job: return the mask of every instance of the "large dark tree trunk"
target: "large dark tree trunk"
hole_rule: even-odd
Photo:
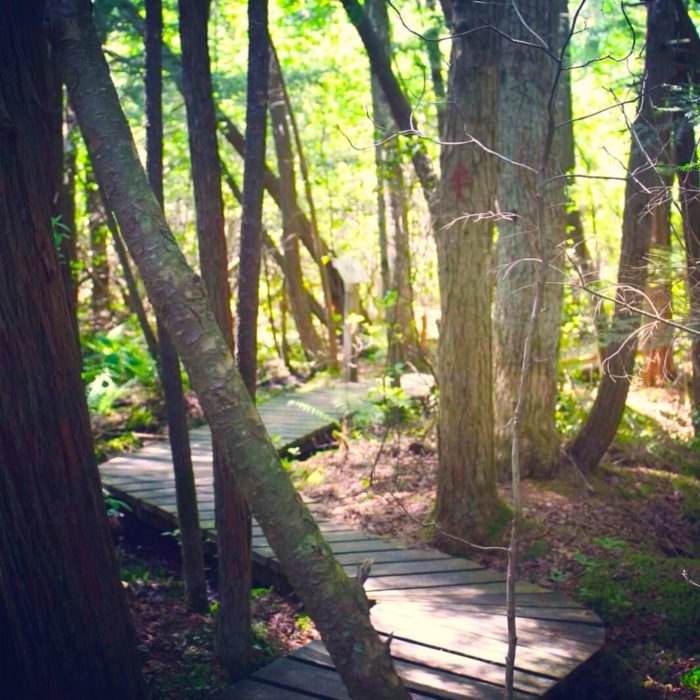
[[[660,109],[671,104],[668,86],[676,71],[673,52],[673,40],[677,38],[678,28],[673,3],[657,1],[647,5],[647,35],[644,78],[638,114],[633,124],[623,218],[621,251],[618,273],[618,289],[610,336],[605,348],[604,370],[593,407],[582,429],[567,449],[568,457],[583,471],[589,472],[595,469],[613,440],[623,413],[634,367],[640,321],[640,314],[633,310],[641,307],[647,276],[647,259],[656,209],[668,199],[668,187],[661,171],[672,162],[671,147],[672,112]]]
[[[240,242],[237,312],[237,358],[238,366],[249,393],[254,398],[256,393],[257,373],[257,326],[259,302],[259,282],[261,262],[262,240],[263,175],[265,163],[265,148],[267,123],[269,57],[267,0],[248,0],[248,39],[249,43],[246,114],[246,145],[244,159],[243,203]]]
[[[444,145],[441,154],[440,217],[436,232],[440,284],[441,316],[438,374],[440,393],[438,428],[440,458],[436,504],[436,520],[441,530],[450,535],[484,542],[494,534],[490,520],[498,504],[493,446],[492,366],[491,345],[491,254],[492,222],[490,213],[494,210],[498,161],[475,143]],[[458,144],[472,137],[487,146],[495,143],[500,36],[490,25],[500,26],[500,8],[464,0],[454,3],[455,32],[469,34],[453,39],[444,134],[446,141]],[[453,541],[445,536],[444,543],[449,546]]]
[[[509,476],[513,412],[521,376],[524,342],[541,264],[548,267],[536,326],[532,349],[533,361],[529,369],[520,426],[522,475],[543,478],[551,477],[560,464],[559,440],[554,421],[557,392],[557,379],[562,287],[556,268],[557,249],[564,238],[565,185],[560,164],[552,156],[547,163],[541,162],[548,142],[553,140],[559,76],[559,64],[540,47],[526,45],[535,31],[555,56],[560,52],[560,22],[566,7],[562,0],[521,0],[517,13],[512,6],[505,11],[503,31],[518,42],[505,41],[502,45],[499,93],[497,150],[502,155],[529,168],[503,163],[498,177],[499,234],[496,249],[497,280],[494,298],[494,346],[495,394],[496,458],[500,475]],[[540,220],[539,174],[541,170],[550,182],[545,192],[544,217]]]
[[[202,534],[199,523],[199,516],[182,381],[178,356],[172,341],[163,323],[157,319],[159,353],[158,357],[161,383],[164,391],[175,482],[183,577],[188,608],[196,612],[205,612],[208,608],[207,585],[205,573]],[[163,203],[163,139],[162,104],[162,0],[145,0],[145,96],[147,171],[149,183],[162,207]]]
[[[146,284],[152,302],[165,321],[197,391],[227,471],[234,472],[286,574],[321,633],[352,698],[380,700],[407,700],[409,696],[394,670],[387,649],[369,623],[367,598],[361,586],[347,577],[333,557],[314,520],[293,487],[236,370],[232,354],[216,320],[203,285],[185,261],[150,190],[136,155],[135,147],[92,24],[88,0],[55,1],[65,14],[56,14],[51,23],[53,45],[70,97],[97,173]]]
[[[0,271],[0,454],[0,692],[6,698],[102,698],[116,700],[145,697],[132,628],[107,525],[80,372],[80,358],[71,323],[51,228],[51,205],[55,195],[50,177],[57,130],[50,122],[61,115],[50,106],[43,2],[8,0],[0,10]]]
[[[311,361],[318,362],[323,359],[324,351],[322,342],[313,324],[308,298],[304,290],[299,241],[299,221],[297,214],[296,178],[292,150],[292,142],[280,66],[273,54],[270,69],[269,84],[270,116],[276,155],[279,169],[280,187],[280,201],[283,223],[282,244],[285,260],[285,279],[290,307],[305,356]]]
[[[192,174],[194,189],[201,272],[216,319],[229,348],[233,352],[233,323],[230,307],[230,290],[227,275],[227,251],[221,190],[220,164],[216,136],[216,117],[213,99],[208,49],[208,24],[210,0],[179,0],[183,69],[183,86],[187,110]],[[218,578],[219,605],[216,624],[216,646],[218,658],[233,677],[243,673],[250,667],[251,653],[249,592],[251,587],[252,567],[250,553],[250,516],[233,472],[225,466],[223,449],[212,426],[214,450],[215,511],[219,559]]]

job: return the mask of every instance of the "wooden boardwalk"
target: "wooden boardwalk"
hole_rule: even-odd
[[[318,523],[341,565],[352,576],[363,559],[373,559],[372,573],[365,586],[375,604],[372,610],[372,622],[383,637],[393,634],[391,650],[397,667],[416,698],[502,698],[506,649],[505,576],[468,560],[451,557],[432,549],[405,546],[397,540],[368,535],[318,515]],[[605,630],[596,615],[568,598],[538,586],[523,582],[517,584],[518,645],[515,680],[517,698],[533,698],[548,695],[602,647]],[[222,700],[297,700],[301,698],[349,698],[321,641],[314,641],[239,682],[220,696]],[[175,491],[168,443],[159,443],[109,461],[100,466],[104,486],[117,497],[127,501],[139,516],[159,526],[176,526]],[[269,433],[277,437],[280,447],[289,447],[327,428],[330,419],[337,419],[358,407],[366,393],[366,386],[341,385],[333,389],[320,389],[272,399],[259,407]],[[211,541],[215,539],[213,489],[211,471],[211,444],[207,427],[191,432],[193,457],[202,525]],[[257,524],[253,532],[253,554],[256,578],[268,584],[285,582],[278,561]]]

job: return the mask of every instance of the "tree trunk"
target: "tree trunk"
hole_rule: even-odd
[[[279,65],[273,56],[271,61],[269,83],[269,105],[272,130],[279,170],[280,188],[280,203],[283,221],[282,244],[286,265],[285,279],[287,286],[289,303],[303,350],[308,360],[318,362],[325,354],[322,342],[312,322],[311,312],[304,289],[299,246],[299,225],[295,210],[296,194],[295,174],[286,104]]]
[[[210,0],[179,0],[183,71],[183,86],[187,111],[193,184],[194,188],[200,263],[203,280],[218,324],[229,348],[233,352],[233,325],[230,307],[230,293],[227,275],[227,260],[219,159],[216,137],[216,116],[213,102],[208,47],[208,24]],[[215,640],[217,653],[223,665],[233,677],[249,669],[251,659],[249,594],[251,582],[250,537],[250,517],[233,471],[226,468],[225,446],[221,444],[213,427],[215,510],[219,559],[218,580],[219,607],[217,613]]]
[[[442,136],[444,132],[445,121],[446,95],[443,75],[442,56],[439,39],[441,33],[445,28],[445,17],[443,12],[437,14],[435,0],[426,0],[426,8],[433,13],[432,24],[425,33],[426,40],[425,46],[430,68],[432,85],[436,103],[435,105],[439,135]]]
[[[0,414],[4,422],[0,434],[0,673],[3,698],[102,698],[114,700],[145,698],[133,631],[107,525],[80,371],[80,358],[71,323],[51,228],[51,208],[54,196],[51,178],[60,130],[52,123],[61,113],[50,108],[49,71],[43,2],[10,0],[0,9],[0,248]]]
[[[251,397],[255,398],[257,378],[257,324],[259,304],[259,284],[262,248],[263,175],[265,160],[265,146],[267,123],[269,58],[267,0],[248,0],[249,41],[246,116],[246,145],[244,159],[243,203],[240,242],[238,296],[237,305],[237,359],[238,367]]]
[[[400,152],[397,141],[392,140],[377,146],[375,158],[377,171],[378,195],[383,200],[378,208],[382,270],[384,285],[385,318],[388,344],[387,363],[390,373],[400,375],[401,368],[406,362],[418,363],[419,359],[417,335],[413,315],[413,297],[410,279],[411,261],[410,257],[408,223],[408,205]],[[375,129],[375,138],[378,142],[385,138],[387,129],[396,129],[380,85],[373,74],[372,79],[372,98]],[[369,15],[378,38],[388,48],[390,44],[389,22],[386,5],[382,0],[370,0],[367,5]],[[388,195],[389,209],[393,226],[393,237],[388,236],[385,195]]]
[[[50,25],[55,52],[93,162],[134,257],[138,264],[156,310],[161,313],[188,369],[228,471],[234,472],[248,498],[256,517],[288,577],[320,631],[337,668],[354,699],[408,700],[409,696],[393,668],[387,648],[370,625],[367,599],[362,588],[343,573],[310,513],[294,489],[235,368],[231,351],[216,321],[203,285],[186,263],[147,184],[130,133],[92,25],[88,0],[56,1],[66,14],[55,13]]]
[[[342,280],[330,261],[333,256],[325,241],[318,234],[314,234],[314,226],[295,200],[293,214],[299,228],[298,232],[300,239],[318,266],[325,266],[329,278],[330,292],[334,307],[338,309],[342,309]],[[225,117],[221,120],[223,135],[235,150],[243,157],[245,151],[245,141],[243,135],[231,120]],[[279,208],[282,209],[282,186],[279,178],[265,165],[263,180],[264,186]]]
[[[102,328],[108,325],[110,318],[110,272],[107,243],[108,237],[108,228],[106,224],[106,214],[103,208],[98,188],[90,168],[86,172],[85,197],[88,221],[90,248],[90,275],[92,286],[92,292],[90,303],[93,324],[95,328]]]
[[[672,43],[676,36],[675,14],[670,2],[656,2],[648,6],[644,81],[641,87],[640,109],[631,129],[632,140],[628,168],[616,304],[603,364],[603,373],[594,404],[582,429],[567,449],[568,457],[585,473],[595,469],[614,438],[625,407],[636,354],[640,316],[634,309],[641,308],[647,275],[647,262],[655,209],[668,198],[667,186],[659,170],[673,162],[669,154],[671,112],[658,109],[671,102],[667,86],[675,72]]]
[[[208,610],[207,583],[205,574],[202,533],[200,528],[198,508],[184,396],[178,356],[172,341],[163,323],[157,319],[160,379],[164,392],[175,483],[183,577],[187,604],[190,610],[202,613]],[[163,204],[163,139],[162,106],[162,0],[145,0],[145,69],[144,73],[145,93],[147,170],[149,183],[162,208]]]
[[[662,319],[670,319],[672,315],[672,288],[670,256],[671,252],[671,198],[660,202],[653,212],[654,217],[651,229],[650,252],[650,267],[645,293],[644,308]],[[646,322],[644,331],[640,335],[640,349],[643,355],[642,382],[645,387],[661,386],[675,377],[675,367],[673,359],[673,331],[663,320]],[[666,187],[670,192],[673,182],[673,175],[661,174]]]
[[[445,123],[445,142],[441,150],[442,179],[439,184],[425,147],[419,140],[412,147],[412,163],[428,205],[437,246],[440,284],[441,312],[438,378],[440,387],[438,486],[436,516],[445,548],[463,548],[457,538],[479,541],[493,536],[498,528],[491,519],[499,511],[493,448],[493,429],[491,339],[491,295],[488,275],[491,269],[491,222],[496,186],[495,159],[469,140],[467,132],[488,145],[494,143],[499,35],[487,27],[499,20],[500,6],[464,0],[453,3],[442,2],[457,35],[453,41]],[[373,70],[398,128],[403,131],[417,130],[413,112],[396,79],[382,47],[362,6],[355,0],[341,1],[364,43]]]
[[[497,160],[474,143],[459,144],[474,138],[487,146],[495,144],[496,130],[498,70],[500,37],[490,26],[500,26],[499,6],[482,6],[477,2],[463,0],[454,4],[454,25],[458,36],[453,40],[449,75],[445,130],[445,141],[459,145],[443,145],[441,153],[440,217],[436,232],[440,287],[441,311],[438,371],[440,402],[438,418],[439,464],[436,503],[436,523],[445,535],[441,538],[445,545],[456,548],[451,535],[483,543],[492,539],[497,532],[492,519],[498,504],[493,444],[491,322],[492,217],[496,188]]]
[[[692,122],[685,117],[677,129],[676,144],[676,164],[678,168],[680,199],[686,255],[687,282],[687,291],[689,302],[689,316],[693,327],[700,331],[700,181],[696,159],[696,140]],[[691,351],[692,373],[690,388],[690,396],[693,409],[693,423],[696,435],[700,435],[700,338],[694,335],[691,339]]]
[[[321,247],[321,243],[314,199],[312,193],[311,181],[300,135],[294,112],[282,72],[280,67],[279,74],[280,82],[298,157],[305,195],[309,211],[309,220],[314,250],[312,256],[313,260],[320,259],[319,270],[325,308],[325,320],[321,319],[322,315],[312,307],[316,316],[324,322],[328,332],[328,357],[330,369],[334,371],[338,369],[338,361],[337,342],[331,279],[333,270],[329,260],[320,257],[318,252]],[[270,39],[271,54],[277,66],[281,65],[274,45]],[[315,301],[312,295],[306,290],[311,302]]]
[[[537,172],[544,166],[547,179],[561,175],[559,162],[541,163],[548,140],[553,136],[559,88],[559,66],[541,47],[525,46],[535,32],[555,55],[560,52],[560,20],[567,7],[561,0],[521,0],[517,13],[511,6],[505,11],[503,31],[519,43],[505,41],[502,45],[499,93],[497,151],[502,155],[528,168],[503,162],[498,176],[498,240],[496,248],[497,279],[494,298],[494,337],[495,401],[495,429],[497,470],[502,477],[510,474],[511,421],[521,374],[524,339],[531,313],[539,268],[543,263],[549,267],[532,344],[533,362],[529,369],[520,425],[520,454],[522,475],[546,478],[553,476],[559,465],[559,441],[554,418],[557,397],[558,357],[562,295],[562,286],[556,267],[557,248],[564,239],[565,179],[552,179],[545,193],[544,221],[540,221]]]

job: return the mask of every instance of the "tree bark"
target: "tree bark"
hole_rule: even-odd
[[[378,210],[383,283],[388,346],[387,365],[392,375],[401,373],[401,367],[408,362],[419,363],[418,341],[413,314],[413,296],[410,278],[411,262],[408,225],[408,205],[400,152],[397,141],[391,140],[375,147],[375,153],[378,187],[378,196],[381,200]],[[372,98],[375,127],[375,139],[379,142],[385,138],[387,129],[395,129],[395,125],[377,78],[372,74]],[[390,45],[389,22],[386,5],[382,0],[369,0],[366,7],[379,40],[386,46]],[[386,197],[388,195],[389,210],[394,236],[388,237]]]
[[[439,528],[449,536],[441,538],[446,546],[456,549],[450,535],[484,543],[496,534],[491,519],[498,505],[493,444],[491,325],[491,258],[492,214],[495,203],[497,160],[474,143],[459,144],[473,137],[486,146],[495,144],[500,36],[491,28],[500,26],[500,8],[496,5],[484,6],[477,2],[463,0],[453,4],[455,34],[470,33],[453,39],[449,76],[445,131],[446,143],[441,150],[440,217],[436,231],[441,303],[440,341],[438,356],[440,402],[438,418],[439,464],[435,515]]]
[[[203,280],[215,317],[229,348],[233,352],[233,324],[230,307],[230,292],[227,274],[227,259],[219,158],[216,137],[216,118],[212,92],[208,47],[208,24],[210,0],[179,0],[183,71],[183,86],[187,112],[193,184],[194,188],[200,263]],[[215,513],[219,559],[218,580],[219,607],[217,613],[215,639],[217,654],[224,667],[234,677],[249,670],[251,659],[250,603],[249,596],[252,574],[250,552],[250,516],[233,471],[226,468],[225,448],[220,442],[212,425],[214,461]]]
[[[622,238],[615,309],[603,364],[604,371],[592,409],[580,432],[566,449],[569,457],[583,472],[591,472],[596,468],[614,438],[625,407],[636,354],[640,316],[633,308],[641,308],[647,275],[647,262],[655,209],[668,198],[667,186],[659,170],[673,161],[669,153],[671,112],[658,110],[671,102],[667,87],[676,72],[671,41],[676,38],[676,17],[670,2],[655,2],[647,6],[647,35],[644,76],[638,113],[631,129],[632,140],[629,161],[622,229]]]
[[[324,352],[322,341],[313,325],[310,307],[304,290],[299,243],[299,225],[295,210],[296,194],[296,180],[284,90],[279,65],[273,55],[271,60],[269,82],[269,105],[272,130],[279,171],[280,187],[280,202],[283,223],[282,242],[286,266],[285,282],[287,286],[288,298],[303,351],[308,360],[317,362],[323,358]]]
[[[686,256],[687,286],[691,324],[696,330],[700,330],[700,181],[696,159],[697,146],[692,122],[685,117],[678,128],[676,139],[676,163],[678,170],[679,188]],[[694,335],[691,339],[691,352],[692,374],[690,386],[690,396],[693,409],[693,423],[696,435],[700,434],[700,339]]]
[[[216,321],[203,284],[186,263],[145,180],[130,133],[92,25],[87,0],[62,1],[58,6],[71,14],[54,14],[50,26],[56,55],[100,182],[104,183],[111,207],[117,212],[130,250],[138,264],[156,310],[161,313],[188,369],[228,471],[234,472],[251,505],[254,513],[288,577],[318,627],[352,698],[380,700],[408,700],[409,696],[393,668],[387,649],[369,623],[368,602],[361,586],[344,575],[310,513],[294,489],[235,367],[232,354]]]
[[[325,318],[313,306],[314,298],[306,289],[315,315],[326,325],[328,333],[328,355],[330,369],[334,371],[338,369],[338,359],[336,329],[332,291],[331,274],[333,270],[328,259],[320,257],[318,252],[321,245],[321,241],[314,200],[312,193],[311,180],[295,116],[286,86],[283,74],[280,67],[279,74],[281,86],[299,161],[305,196],[309,211],[309,220],[315,254],[312,254],[313,260],[320,259],[319,270],[325,308]],[[280,66],[279,58],[273,43],[270,38],[271,54],[276,64]]]
[[[445,141],[441,149],[441,179],[439,183],[423,145],[417,141],[412,150],[412,162],[426,200],[437,245],[441,304],[441,319],[438,370],[440,401],[438,422],[439,456],[436,520],[444,535],[441,542],[446,548],[461,549],[464,545],[457,538],[481,541],[493,535],[491,518],[498,510],[493,444],[491,333],[491,296],[488,278],[491,268],[491,215],[495,199],[495,159],[474,143],[467,143],[471,134],[487,146],[495,141],[498,35],[488,27],[499,20],[500,6],[462,0],[450,4],[449,13],[456,36],[470,31],[468,41],[462,34],[453,40],[445,122]],[[340,0],[364,43],[373,70],[400,131],[416,129],[409,103],[400,88],[370,21],[357,0]]]
[[[106,214],[103,207],[98,188],[90,168],[86,170],[85,197],[87,211],[90,248],[90,275],[92,286],[92,292],[90,303],[93,324],[95,328],[102,328],[108,325],[110,314],[110,270],[107,245],[108,235],[108,228],[106,224]]]
[[[243,200],[240,243],[237,312],[237,364],[251,397],[255,399],[257,378],[257,325],[259,302],[259,284],[262,248],[263,175],[265,160],[265,146],[267,123],[269,57],[267,0],[248,0],[249,39],[246,115],[246,146],[244,156]]]
[[[205,574],[202,533],[200,528],[198,508],[183,388],[178,357],[172,341],[163,323],[157,318],[159,354],[158,358],[161,382],[164,392],[176,492],[182,572],[185,588],[186,602],[190,610],[202,613],[208,611],[207,583]],[[145,93],[147,170],[149,183],[162,209],[164,200],[163,193],[163,134],[162,109],[162,0],[145,0],[145,69],[144,73]]]
[[[662,319],[670,319],[672,315],[672,281],[670,277],[671,233],[671,199],[659,203],[653,212],[654,218],[651,229],[649,262],[650,268],[645,293],[644,307],[649,312],[657,315]],[[673,329],[662,320],[646,322],[646,327],[640,335],[640,347],[644,364],[641,375],[643,385],[647,387],[661,386],[675,377],[675,367],[673,355]],[[662,174],[666,187],[670,192],[673,182],[673,175]]]
[[[43,1],[9,0],[0,9],[0,300],[0,458],[0,660],[1,695],[8,698],[103,698],[113,700],[145,698],[133,631],[106,520],[80,371],[80,360],[51,229],[51,208],[55,193],[50,175],[58,165],[50,161],[61,148],[54,140],[61,134],[54,121],[61,113],[51,108]]]
[[[343,293],[342,282],[338,273],[332,265],[332,254],[324,240],[317,232],[314,236],[314,226],[295,200],[293,214],[298,223],[300,239],[318,266],[325,266],[329,278],[330,292],[334,307],[338,309],[342,309],[342,297]],[[245,140],[243,135],[231,120],[225,117],[222,120],[222,132],[225,138],[240,155],[244,157],[245,149]],[[266,164],[263,175],[264,186],[281,211],[282,207],[282,186],[280,180]]]
[[[494,357],[495,379],[495,429],[497,470],[502,477],[510,474],[511,422],[521,374],[524,342],[540,265],[549,267],[532,344],[532,363],[529,368],[520,424],[520,457],[523,477],[552,478],[560,463],[559,439],[554,418],[557,397],[558,359],[562,296],[562,285],[555,267],[558,246],[564,239],[565,179],[551,179],[562,174],[560,163],[541,163],[542,155],[553,136],[559,88],[559,65],[542,47],[524,46],[536,34],[556,56],[561,50],[560,20],[567,7],[561,0],[522,0],[518,5],[518,14],[512,6],[505,10],[503,30],[513,41],[504,41],[502,45],[499,93],[497,150],[502,155],[529,168],[503,162],[498,176],[498,240],[496,248],[497,278],[494,299]],[[538,173],[542,167],[550,182],[545,193],[544,221],[539,217]]]

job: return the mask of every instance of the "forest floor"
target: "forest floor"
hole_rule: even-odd
[[[700,456],[685,435],[672,434],[679,424],[679,404],[672,390],[635,391],[629,414],[618,440],[596,475],[586,480],[574,473],[549,482],[523,482],[525,525],[521,545],[520,578],[564,592],[596,610],[608,628],[606,646],[563,697],[573,700],[633,700],[645,698],[700,698],[700,590],[683,577],[700,582]],[[304,494],[320,500],[328,516],[370,532],[397,537],[407,542],[431,543],[436,532],[430,517],[434,502],[437,459],[432,418],[415,411],[402,399],[382,402],[342,431],[339,449],[318,452],[308,460],[290,462],[290,468]],[[183,607],[175,538],[150,533],[126,516],[117,530],[122,570],[135,620],[151,698],[162,700],[205,698],[227,682],[213,658],[213,615],[192,615]],[[294,596],[283,597],[263,588],[253,592],[255,654],[258,665],[309,641],[316,633]],[[499,556],[467,550],[462,554],[491,568],[503,570],[506,562]],[[402,419],[392,430],[377,424],[387,419]],[[509,502],[509,488],[501,488],[501,497]],[[213,586],[216,571],[210,571]]]

